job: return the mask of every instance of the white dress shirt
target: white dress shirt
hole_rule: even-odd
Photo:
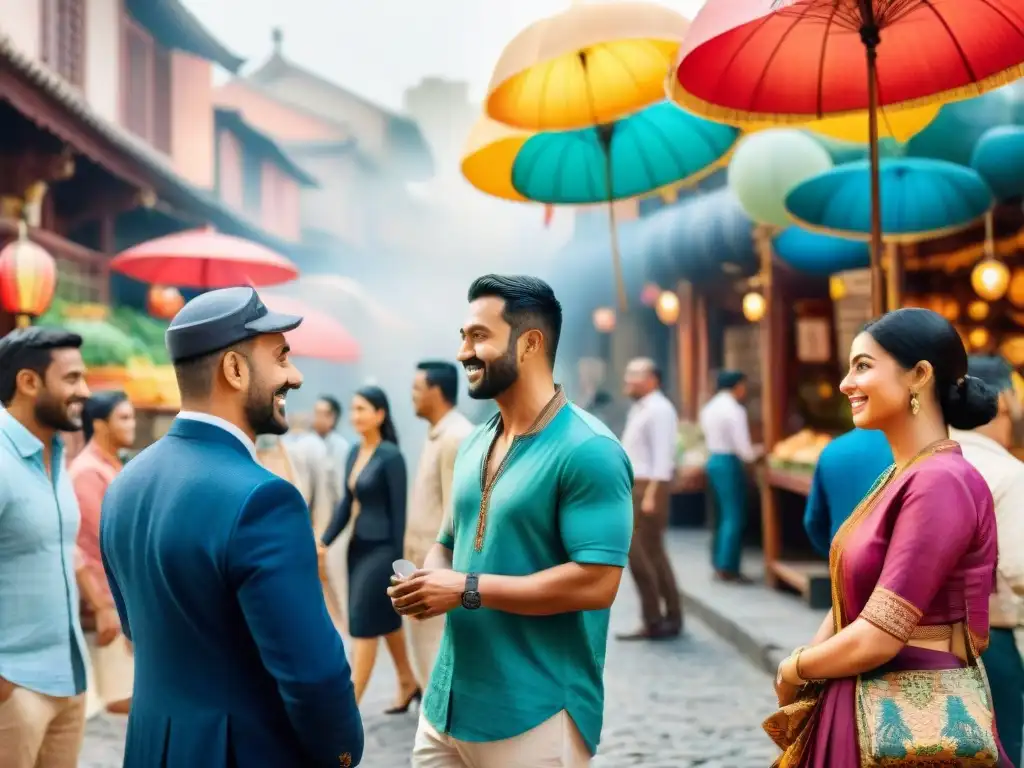
[[[659,390],[654,390],[635,402],[628,413],[621,443],[633,467],[635,479],[668,482],[674,480],[678,445],[678,415],[670,400]]]
[[[980,433],[950,429],[951,438],[960,443],[964,456],[981,474],[991,490],[994,502],[997,526],[998,549],[997,590],[990,603],[990,622],[992,626],[1007,628],[1018,626],[1021,617],[1020,602],[1024,592],[1024,464],[994,440]]]
[[[235,425],[222,418],[209,414],[190,411],[181,411],[176,418],[191,420],[207,424],[222,429],[235,437],[240,441],[250,454],[254,461],[258,462],[255,444],[244,432]]]
[[[699,419],[708,454],[736,455],[745,462],[754,462],[756,458],[750,435],[748,414],[743,405],[726,389],[715,394],[705,405],[701,411]]]

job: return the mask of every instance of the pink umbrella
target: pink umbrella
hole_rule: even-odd
[[[286,334],[292,355],[339,363],[357,363],[361,356],[360,346],[343,325],[326,313],[311,308],[299,301],[288,297],[263,293],[261,297],[269,308],[279,313],[303,316],[303,322],[298,328]]]
[[[129,248],[110,261],[112,269],[134,279],[151,284],[205,290],[246,285],[263,286],[274,285],[294,280],[300,272],[291,261],[265,247],[250,241],[205,228],[178,233],[154,239]]]

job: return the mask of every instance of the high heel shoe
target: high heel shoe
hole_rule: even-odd
[[[420,703],[422,699],[422,690],[417,687],[408,697],[402,706],[393,707],[385,710],[383,714],[390,715],[404,714],[408,711],[413,702]]]

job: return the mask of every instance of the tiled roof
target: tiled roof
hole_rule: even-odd
[[[179,0],[126,0],[126,6],[132,16],[166,47],[183,50],[218,64],[233,73],[240,69],[245,60],[230,52]]]
[[[315,178],[300,167],[276,141],[246,121],[240,111],[219,107],[215,111],[217,126],[233,133],[244,143],[262,156],[270,159],[302,185],[308,187],[315,187],[319,186]]]
[[[79,91],[45,65],[22,52],[10,36],[0,31],[0,68],[10,67],[16,75],[66,113],[69,122],[79,124],[98,140],[98,144],[138,166],[140,172],[127,180],[134,185],[147,185],[160,197],[173,205],[207,219],[216,227],[224,231],[257,241],[286,254],[290,245],[265,231],[242,214],[232,209],[210,192],[192,184],[175,171],[167,157],[124,128],[96,114]],[[69,136],[62,134],[62,126],[36,113],[28,117],[68,142],[72,142]],[[13,102],[10,94],[0,92],[0,98]],[[104,166],[104,157],[94,156],[92,160]],[[75,146],[76,150],[84,152],[84,148]]]

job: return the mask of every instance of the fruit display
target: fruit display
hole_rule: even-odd
[[[823,449],[827,446],[832,439],[830,435],[809,429],[804,429],[777,443],[769,457],[769,464],[774,467],[806,471],[813,470]]]
[[[54,301],[48,313],[39,319],[39,325],[62,328],[82,336],[82,355],[87,368],[86,381],[92,391],[123,390],[136,407],[180,408],[180,397],[172,368],[169,364],[163,338],[167,325],[128,307],[111,308],[97,304],[73,304],[59,300]]]

